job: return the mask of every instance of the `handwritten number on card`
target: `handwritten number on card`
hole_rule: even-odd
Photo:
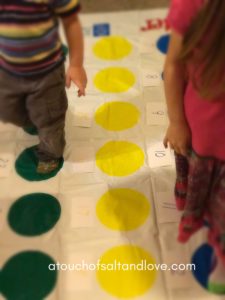
[[[146,70],[147,69],[143,70],[142,74],[143,78],[143,83],[144,87],[155,87],[160,86],[161,79],[159,73],[158,73],[154,71]]]
[[[7,163],[9,163],[9,160],[0,158],[0,168],[6,168],[7,167]]]
[[[149,79],[154,79],[152,80],[157,79],[160,77],[156,74],[146,74],[146,78]]]
[[[156,111],[151,113],[155,115],[160,115],[161,116],[165,115],[165,112],[163,111]]]
[[[155,155],[157,158],[161,158],[166,156],[166,155],[165,151],[155,151]]]
[[[9,176],[13,168],[14,156],[13,154],[7,153],[0,153],[0,178],[5,178]]]

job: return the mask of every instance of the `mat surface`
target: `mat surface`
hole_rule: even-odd
[[[198,259],[210,255],[206,244],[206,234],[203,230],[186,246],[176,244],[177,226],[180,216],[176,210],[173,195],[173,188],[175,175],[173,154],[163,148],[162,141],[167,124],[162,72],[169,36],[165,21],[167,10],[146,10],[129,12],[82,15],[83,28],[85,36],[86,49],[85,62],[89,80],[87,95],[84,99],[77,99],[75,86],[68,91],[69,105],[66,124],[67,144],[64,157],[65,161],[62,169],[54,178],[39,182],[30,182],[20,177],[14,169],[15,161],[24,150],[38,143],[38,138],[27,134],[22,130],[9,125],[0,124],[0,241],[1,245],[0,258],[2,298],[14,300],[26,299],[73,300],[103,300],[124,299],[147,300],[181,300],[194,299],[211,300],[219,298],[209,294],[203,286],[206,280],[204,271],[210,268]],[[169,267],[173,264],[186,264],[192,262],[192,258],[202,270],[192,275],[191,271],[122,270],[118,268],[113,270],[102,270],[99,265],[115,266],[115,261],[128,265],[167,263]],[[35,195],[45,194],[46,204],[42,196],[38,204]],[[65,44],[65,36],[61,36]]]

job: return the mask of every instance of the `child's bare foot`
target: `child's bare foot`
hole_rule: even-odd
[[[37,168],[37,173],[42,174],[48,174],[52,172],[58,168],[59,166],[59,160],[57,159],[53,159],[55,160],[45,161],[39,161]]]

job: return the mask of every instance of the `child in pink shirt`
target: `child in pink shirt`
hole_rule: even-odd
[[[165,146],[169,146],[175,150],[177,173],[177,178],[175,191],[177,207],[184,212],[180,225],[179,242],[186,242],[198,230],[204,226],[205,220],[209,223],[209,243],[213,246],[217,259],[217,264],[209,279],[209,289],[213,292],[225,295],[225,53],[225,37],[224,33],[225,23],[225,0],[172,0],[168,21],[172,29],[171,41],[165,66],[165,87],[170,123],[164,142]]]

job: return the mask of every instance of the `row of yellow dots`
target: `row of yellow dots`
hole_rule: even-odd
[[[104,225],[113,230],[127,231],[135,229],[144,224],[150,213],[150,205],[148,199],[142,194],[134,190],[128,189],[112,189],[103,195],[97,204],[96,210],[98,218]],[[112,141],[105,144],[96,154],[96,162],[98,167],[105,173],[110,176],[127,176],[137,171],[143,166],[145,158],[144,152],[138,145],[124,141]],[[101,287],[109,293],[120,298],[124,298],[140,296],[147,292],[153,286],[156,276],[156,271],[131,270],[127,271],[120,270],[113,271],[106,271],[98,270],[97,277]],[[107,130],[118,131],[129,129],[136,125],[140,117],[140,112],[133,104],[119,101],[103,104],[96,112],[95,119],[98,124]],[[128,91],[134,85],[136,80],[134,75],[130,70],[120,67],[109,67],[100,71],[94,79],[94,84],[100,91],[108,93],[119,93]],[[101,260],[101,264],[112,264],[116,260],[123,264],[130,265],[132,264],[137,265],[144,261],[148,264],[154,264],[155,260],[150,254],[140,247],[127,245],[122,245],[111,249],[102,255]],[[116,60],[121,59],[128,55],[132,52],[132,45],[123,37],[112,36],[100,39],[93,48],[94,54],[99,58],[107,60]]]

